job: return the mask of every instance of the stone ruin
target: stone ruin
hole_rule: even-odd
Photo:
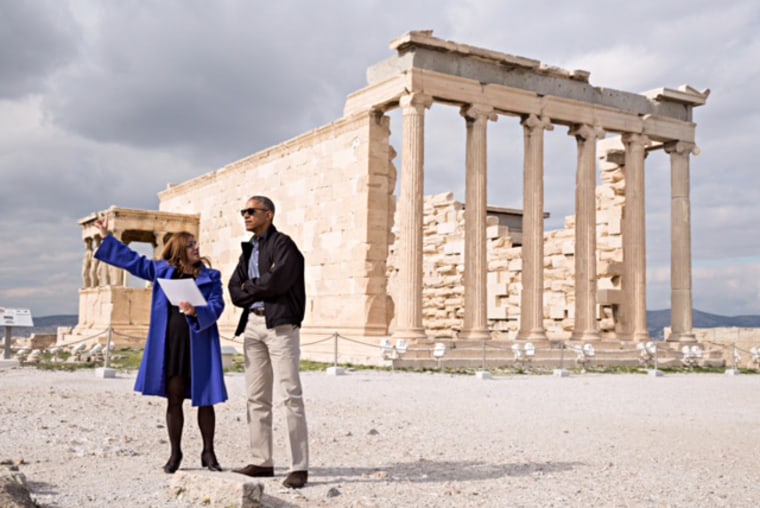
[[[705,104],[709,93],[689,87],[661,88],[640,94],[592,86],[587,71],[559,69],[535,60],[436,38],[430,31],[415,31],[390,42],[395,55],[367,69],[368,86],[347,96],[343,118],[159,193],[159,212],[113,208],[106,211],[121,241],[148,241],[157,251],[170,233],[186,228],[198,236],[202,251],[227,278],[236,264],[240,242],[247,239],[238,211],[251,194],[267,194],[277,203],[276,225],[295,239],[305,255],[308,303],[302,332],[303,358],[327,360],[334,356],[330,335],[352,338],[340,346],[340,361],[371,363],[378,353],[366,347],[391,338],[429,349],[437,338],[456,342],[517,341],[548,347],[558,339],[618,347],[650,341],[646,319],[645,163],[648,152],[662,149],[671,159],[671,292],[672,324],[668,340],[678,346],[696,342],[692,321],[691,242],[689,160],[696,151],[693,109]],[[59,335],[59,342],[71,341],[110,325],[116,334],[139,336],[147,328],[148,288],[125,288],[123,274],[92,263],[91,254],[98,244],[93,215],[81,220],[85,250],[78,326]],[[448,194],[424,198],[425,149],[425,111],[431,107],[458,107],[466,140],[466,203],[458,203]],[[565,127],[577,145],[575,212],[559,231],[544,231],[544,131]],[[487,142],[523,142],[524,156],[522,175],[524,210],[492,209],[487,203]],[[522,140],[488,139],[488,125],[499,117],[522,126]],[[223,337],[230,340],[240,311],[228,301],[219,325]],[[401,147],[390,145],[390,110],[401,109]],[[597,171],[601,171],[601,186],[596,186]],[[399,177],[400,195],[394,194]]]

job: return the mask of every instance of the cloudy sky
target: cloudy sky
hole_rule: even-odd
[[[157,193],[169,183],[182,182],[340,118],[346,95],[366,85],[365,68],[393,55],[387,43],[410,30],[433,29],[435,36],[534,59],[562,68],[588,70],[592,85],[635,92],[686,84],[711,91],[707,105],[694,110],[700,155],[691,159],[694,306],[699,310],[728,315],[760,314],[760,170],[755,147],[760,135],[760,2],[752,1],[665,0],[612,3],[607,0],[561,1],[472,0],[468,1],[357,0],[335,1],[152,0],[132,1],[0,0],[0,306],[31,309],[34,316],[77,312],[82,248],[78,219],[112,205],[157,210]],[[648,309],[669,308],[669,178],[667,157],[655,152],[647,159]],[[454,108],[435,106],[428,113],[426,194],[452,191],[459,200],[464,198],[464,127]],[[489,127],[489,204],[520,208],[522,138],[516,119],[503,117]],[[546,209],[551,215],[547,229],[559,228],[565,216],[573,213],[575,143],[559,125],[546,138]],[[398,139],[400,119],[392,117],[393,139]]]

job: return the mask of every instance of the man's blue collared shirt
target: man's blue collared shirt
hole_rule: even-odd
[[[258,264],[260,248],[260,240],[255,237],[250,241],[253,247],[248,266],[249,276],[252,279],[256,279],[260,277],[260,274]],[[257,301],[252,304],[250,308],[263,308],[265,304],[261,301]]]

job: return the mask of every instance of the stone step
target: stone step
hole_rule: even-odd
[[[653,366],[653,360],[644,361],[641,354],[634,344],[617,341],[600,341],[592,343],[594,351],[592,356],[580,355],[574,347],[583,347],[584,343],[544,340],[533,343],[535,348],[533,355],[525,355],[525,341],[487,341],[485,351],[485,362],[486,368],[508,367],[526,369],[532,367],[539,368],[571,368],[585,366],[610,367],[622,367]],[[481,368],[484,364],[483,342],[447,339],[436,341],[446,346],[445,353],[440,359],[434,356],[435,343],[417,343],[410,346],[404,354],[394,353],[387,357],[388,364],[398,368]],[[658,367],[684,367],[683,356],[678,344],[658,343]],[[726,365],[722,351],[703,351],[701,358],[695,360],[694,365],[705,367],[722,367]],[[515,344],[520,344],[521,355],[518,359],[511,347]]]

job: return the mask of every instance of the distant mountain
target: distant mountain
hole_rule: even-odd
[[[78,315],[54,315],[50,316],[33,317],[34,327],[13,327],[12,331],[12,335],[18,337],[28,337],[34,334],[43,334],[56,333],[58,327],[72,327],[76,325],[78,321]]]
[[[732,327],[749,328],[760,328],[760,315],[729,316],[725,316],[707,313],[695,309],[693,312],[693,328],[700,328]],[[647,311],[647,318],[648,330],[652,338],[663,338],[663,328],[671,326],[671,309]]]
[[[707,313],[697,310],[693,310],[693,327],[700,328],[732,327],[751,328],[760,328],[760,315],[726,316]],[[27,337],[34,333],[40,334],[45,333],[56,333],[58,327],[74,327],[78,321],[78,315],[52,315],[52,316],[33,317],[34,327],[13,327],[13,336]],[[670,309],[647,311],[648,332],[652,338],[663,338],[663,328],[671,326],[671,313]]]

